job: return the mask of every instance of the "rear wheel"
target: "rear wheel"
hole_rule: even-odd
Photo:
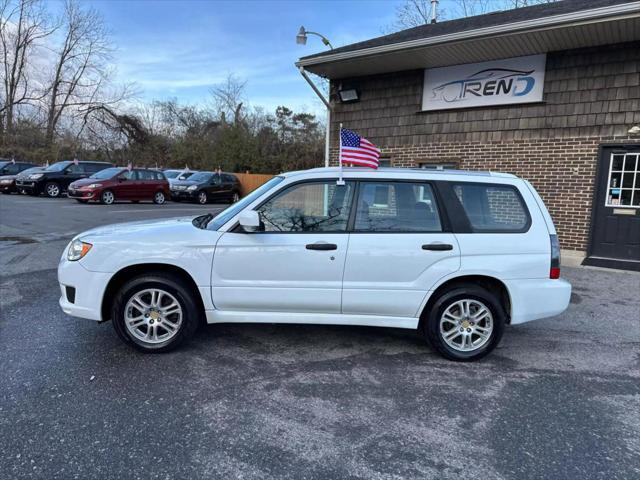
[[[153,202],[156,204],[161,204],[165,203],[165,196],[163,192],[159,191],[157,192],[156,192],[153,198]]]
[[[107,190],[103,191],[100,197],[100,200],[102,204],[109,205],[113,204],[115,200],[115,196],[111,190]]]
[[[60,196],[61,194],[61,190],[60,185],[56,182],[48,182],[45,186],[45,192],[48,197],[52,198],[56,198]]]
[[[136,277],[128,281],[116,294],[112,309],[112,320],[117,334],[124,342],[144,352],[165,352],[175,348],[192,337],[200,323],[201,313],[193,291],[180,279],[172,275],[162,274],[151,274]]]
[[[208,196],[206,192],[204,191],[202,191],[198,193],[197,200],[199,204],[204,204],[208,203]]]
[[[238,192],[236,191],[232,193],[231,203],[235,203],[239,201],[240,200],[240,196]]]
[[[482,358],[493,350],[498,344],[503,334],[506,316],[498,298],[492,292],[473,284],[458,286],[441,294],[430,310],[424,326],[424,332],[429,343],[441,354],[448,359],[458,361],[472,361]]]

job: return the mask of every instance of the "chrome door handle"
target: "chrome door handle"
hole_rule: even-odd
[[[337,245],[332,243],[316,242],[318,243],[308,244],[306,245],[306,249],[309,250],[318,250],[322,251],[337,250]]]
[[[453,245],[449,244],[439,243],[432,243],[430,244],[426,244],[422,245],[422,249],[424,250],[439,251],[446,251],[453,250]]]

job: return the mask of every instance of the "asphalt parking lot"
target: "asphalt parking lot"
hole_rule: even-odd
[[[573,283],[574,293],[569,310],[559,317],[508,328],[499,348],[483,361],[472,364],[450,363],[431,351],[414,332],[390,329],[278,325],[217,325],[205,327],[190,345],[167,355],[144,355],[127,348],[117,339],[111,325],[70,318],[59,309],[56,267],[63,248],[73,235],[92,226],[130,220],[190,215],[221,209],[222,205],[150,204],[81,205],[71,201],[3,195],[0,204],[0,479],[182,478],[401,479],[640,479],[640,274],[566,267],[562,274]]]

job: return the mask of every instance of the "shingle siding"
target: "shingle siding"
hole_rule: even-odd
[[[634,124],[640,123],[640,42],[548,54],[543,102],[539,104],[514,105],[439,112],[421,112],[423,71],[412,71],[343,80],[343,84],[357,87],[361,93],[361,101],[350,104],[336,104],[332,116],[332,158],[335,163],[337,151],[337,131],[339,123],[360,133],[381,147],[384,156],[390,158],[393,166],[415,166],[421,163],[456,163],[461,168],[510,172],[530,180],[543,197],[555,221],[563,248],[586,250],[599,145],[606,143],[640,143],[640,137],[629,137],[627,131]],[[337,84],[332,84],[332,92],[336,91]]]

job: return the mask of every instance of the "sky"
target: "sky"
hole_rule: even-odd
[[[392,23],[399,0],[238,0],[166,1],[150,0],[83,0],[83,4],[93,7],[102,14],[117,48],[114,58],[118,81],[136,83],[140,100],[176,98],[182,103],[197,104],[207,100],[211,87],[224,81],[229,73],[247,81],[246,94],[250,105],[263,107],[271,112],[279,105],[285,105],[297,111],[324,112],[322,105],[295,67],[294,62],[300,57],[321,51],[326,48],[319,38],[310,36],[306,46],[296,44],[295,37],[300,25],[326,35],[335,47],[381,35],[385,27]],[[61,5],[54,0],[51,4],[54,10]]]

